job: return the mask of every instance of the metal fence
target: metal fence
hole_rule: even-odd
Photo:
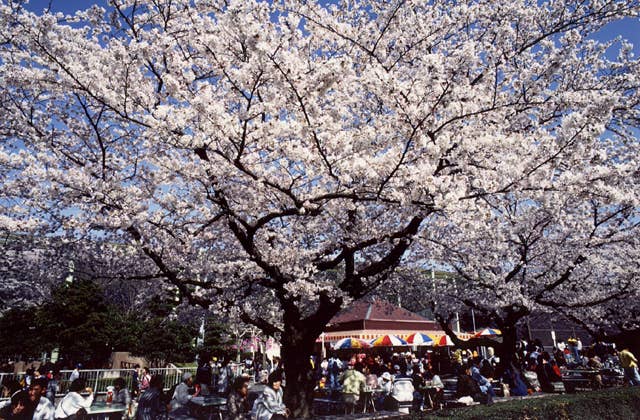
[[[95,394],[105,394],[108,386],[112,386],[115,379],[121,376],[125,381],[128,388],[132,389],[133,375],[136,369],[95,369],[93,370],[79,370],[79,377],[85,380],[86,386],[93,388]],[[165,391],[169,389],[180,382],[184,373],[189,372],[195,375],[196,371],[195,367],[175,367],[171,368],[150,368],[151,375],[157,374],[163,376],[164,387]],[[73,370],[62,370],[60,373],[60,378],[58,390],[56,396],[61,397],[65,395],[71,383],[70,378]],[[0,373],[0,383],[4,384],[8,380],[15,379],[20,382],[26,374]],[[0,396],[0,398],[7,396]]]

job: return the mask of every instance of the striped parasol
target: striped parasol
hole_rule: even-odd
[[[406,341],[394,335],[386,335],[373,339],[370,344],[374,347],[400,346],[408,345]]]
[[[454,346],[454,344],[450,337],[448,335],[444,335],[435,340],[434,345],[443,347],[448,346]]]
[[[433,345],[434,341],[434,339],[430,336],[426,334],[417,332],[408,336],[406,340],[409,344],[413,345],[428,346]]]
[[[485,328],[479,332],[474,335],[474,337],[484,337],[495,336],[499,336],[501,335],[501,331],[497,329],[489,328]]]
[[[351,337],[347,337],[340,340],[335,343],[332,347],[334,350],[345,349],[363,348],[367,348],[372,347],[367,341]]]

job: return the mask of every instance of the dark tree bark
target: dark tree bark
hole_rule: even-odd
[[[292,418],[312,418],[313,391],[315,387],[315,380],[310,358],[313,353],[316,340],[332,317],[340,311],[342,300],[331,301],[323,294],[319,300],[319,305],[315,312],[303,318],[294,302],[286,300],[282,303],[285,308],[283,319],[284,325],[281,343],[281,354],[284,365],[286,384],[284,395],[285,404],[292,412]]]
[[[517,338],[516,326],[515,325],[501,325],[502,339],[502,344],[500,347],[496,347],[496,353],[500,359],[500,364],[503,369],[509,368],[514,360],[516,350]]]
[[[284,361],[284,367],[286,379],[286,384],[284,396],[285,403],[292,411],[293,418],[312,418],[313,389],[315,385],[310,360],[312,354],[315,341],[315,337],[310,336],[307,332],[299,331],[290,331],[286,338],[282,340],[281,354]]]
[[[441,327],[451,338],[456,347],[464,349],[471,349],[480,346],[494,347],[496,354],[500,359],[500,366],[504,369],[509,368],[514,359],[516,351],[517,337],[517,323],[528,314],[528,310],[518,307],[513,309],[507,309],[505,318],[493,318],[502,333],[501,340],[490,338],[479,338],[466,341],[459,339],[452,330],[449,324],[449,320],[444,318],[440,315],[436,315],[436,319]]]

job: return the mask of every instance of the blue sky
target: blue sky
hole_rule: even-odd
[[[595,38],[605,41],[613,39],[619,35],[631,42],[634,46],[634,53],[636,57],[640,55],[640,19],[628,19],[610,24],[603,29]],[[70,13],[80,9],[85,9],[96,3],[103,5],[107,4],[106,0],[102,1],[90,0],[77,0],[73,1],[65,0],[31,0],[28,8],[36,12],[40,12],[46,8],[51,4],[53,11],[61,11],[66,13]],[[325,0],[328,4],[330,1]]]

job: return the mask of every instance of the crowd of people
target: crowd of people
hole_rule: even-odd
[[[317,370],[317,391],[332,394],[340,393],[346,405],[355,405],[362,396],[368,397],[368,392],[372,391],[377,396],[374,400],[379,408],[395,410],[410,402],[414,409],[442,408],[446,388],[443,379],[451,385],[447,396],[457,402],[468,404],[474,403],[493,404],[497,389],[501,396],[524,396],[539,392],[551,393],[564,391],[563,374],[568,370],[589,372],[591,380],[590,387],[596,389],[605,386],[601,372],[609,370],[618,380],[624,371],[624,383],[631,385],[640,385],[638,373],[638,361],[628,348],[618,352],[613,345],[598,342],[588,347],[583,347],[579,340],[571,339],[566,343],[560,343],[551,351],[546,351],[539,341],[519,343],[517,351],[508,364],[500,363],[492,348],[487,348],[482,356],[478,351],[440,349],[433,351],[423,351],[421,358],[410,352],[374,355],[360,354],[345,355],[341,358],[335,355],[321,361]]]
[[[227,362],[221,363],[215,357],[200,364],[194,376],[189,372],[183,373],[180,382],[166,391],[163,376],[158,374],[152,375],[148,368],[136,366],[128,384],[123,377],[116,378],[107,394],[108,402],[125,405],[126,409],[124,415],[111,415],[111,420],[129,419],[150,420],[181,418],[194,418],[192,399],[201,396],[227,396],[227,417],[231,419],[247,419],[253,412],[253,418],[264,420],[289,417],[290,412],[283,403],[283,372],[278,359],[264,371],[258,360],[245,363],[241,366]],[[11,397],[0,405],[0,420],[49,420],[82,418],[94,401],[94,390],[86,386],[78,364],[66,381],[61,381],[59,373],[50,372],[48,376],[41,375],[38,369],[30,369],[19,380],[12,379],[3,383],[3,394]],[[258,377],[238,374],[243,370],[259,372]],[[248,391],[250,383],[254,397],[250,399]],[[56,395],[63,391],[66,395],[56,400]]]
[[[341,394],[345,404],[352,409],[359,403],[360,398],[371,398],[374,405],[381,410],[405,411],[412,407],[422,410],[429,408],[439,408],[443,405],[445,386],[441,378],[441,370],[433,363],[437,360],[427,353],[422,357],[417,357],[413,352],[385,354],[373,356],[362,353],[351,356],[348,360],[343,360],[336,355],[321,361],[318,373],[318,393]],[[493,371],[497,362],[496,357],[491,357],[481,362],[478,358],[471,360],[456,369],[458,383],[457,392],[459,398],[471,398],[480,400],[492,405],[493,391],[490,385],[491,372],[488,380],[486,369]]]
[[[624,371],[624,381],[631,385],[640,385],[637,358],[626,348],[618,352],[614,346],[598,342],[585,348],[576,340],[569,340],[567,344],[561,343],[550,352],[546,351],[539,342],[520,343],[509,364],[501,363],[491,347],[479,354],[477,350],[423,349],[421,353],[380,351],[375,354],[335,354],[323,359],[312,357],[309,362],[316,381],[316,398],[339,398],[349,412],[359,405],[371,404],[380,409],[397,411],[435,409],[443,408],[445,399],[463,404],[479,403],[491,405],[496,397],[496,389],[503,396],[523,396],[538,392],[557,392],[563,390],[563,373],[568,369],[587,369],[597,374],[592,375],[592,388],[604,387],[601,371],[620,368]],[[277,359],[263,367],[259,357],[239,365],[219,362],[216,358],[202,358],[195,375],[185,372],[181,381],[166,392],[162,375],[152,375],[148,369],[137,366],[129,383],[123,378],[115,379],[108,400],[127,407],[123,417],[145,420],[168,418],[187,418],[193,415],[191,400],[196,397],[225,396],[227,417],[234,420],[256,419],[260,420],[283,419],[291,415],[283,400],[283,387],[286,383],[282,361]],[[21,380],[3,384],[5,393],[11,398],[0,406],[0,419],[27,419],[44,420],[65,419],[82,416],[94,401],[94,391],[86,386],[77,366],[64,383],[65,397],[55,400],[63,385],[59,374],[52,372],[42,376],[38,370],[31,369]]]

